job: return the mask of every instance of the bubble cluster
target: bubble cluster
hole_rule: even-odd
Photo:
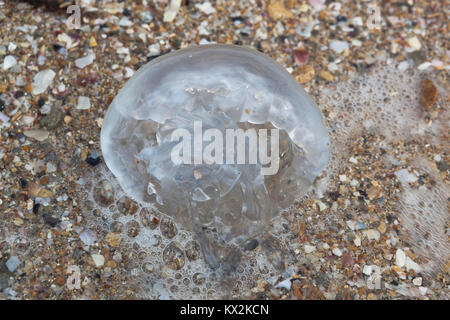
[[[424,137],[433,142],[439,142],[444,141],[443,136],[448,132],[442,127],[448,127],[448,115],[436,121],[430,125],[424,120],[425,110],[420,104],[421,82],[424,76],[417,71],[409,69],[405,72],[400,72],[392,66],[379,66],[346,82],[333,86],[326,87],[317,98],[317,102],[321,107],[323,112],[327,113],[327,119],[330,130],[332,152],[334,157],[346,156],[345,151],[349,141],[359,136],[364,132],[371,133],[384,137],[389,142]],[[338,165],[336,160],[331,166]],[[446,92],[442,88],[441,92]]]
[[[378,66],[367,73],[356,77],[347,82],[325,88],[317,100],[326,116],[330,131],[331,147],[331,159],[322,180],[316,183],[316,193],[322,194],[329,182],[346,164],[351,155],[350,150],[353,141],[365,134],[371,134],[381,137],[386,154],[383,156],[388,166],[396,164],[393,155],[399,152],[394,147],[395,143],[412,141],[423,144],[448,145],[449,119],[448,112],[443,112],[432,121],[426,121],[427,111],[420,103],[422,80],[427,77],[433,78],[433,74],[425,74],[413,69],[402,72],[391,66]],[[444,269],[450,255],[450,247],[447,240],[448,204],[449,187],[443,184],[441,179],[434,171],[435,183],[428,189],[415,189],[403,184],[399,203],[396,208],[406,231],[405,239],[427,260],[426,271],[433,272]],[[412,155],[412,163],[421,163],[417,166],[431,175],[430,165],[419,156]],[[443,96],[440,103],[446,100],[446,91],[444,87],[438,90]]]
[[[277,277],[285,268],[285,262],[281,257],[286,249],[282,247],[283,238],[271,236],[263,240],[252,239],[243,248],[246,259],[239,261],[238,269],[228,278],[221,278],[217,271],[210,268],[205,262],[198,237],[194,232],[186,230],[171,218],[147,203],[139,203],[129,198],[124,192],[115,178],[105,166],[99,165],[82,181],[86,192],[85,207],[88,211],[89,227],[102,234],[119,233],[122,240],[120,245],[122,252],[131,256],[130,277],[138,292],[139,297],[154,299],[205,299],[248,296],[255,285],[254,275],[259,274],[265,277]]]
[[[450,234],[448,227],[450,223],[448,201],[448,195],[450,195],[450,189],[449,185],[444,183],[425,159],[417,159],[413,162],[420,174],[426,174],[430,176],[435,183],[431,188],[413,188],[407,183],[402,184],[403,191],[400,196],[399,202],[397,208],[402,224],[407,232],[407,237],[410,243],[421,256],[427,258],[424,262],[424,270],[428,272],[435,272],[439,270],[445,271],[448,262],[450,258],[450,250],[448,240]]]

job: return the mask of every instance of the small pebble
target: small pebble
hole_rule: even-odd
[[[295,72],[294,75],[296,80],[301,84],[303,84],[313,79],[315,75],[315,71],[313,67],[310,65],[302,65],[304,66],[300,66]]]
[[[283,3],[284,2],[276,0],[278,1],[273,1],[268,5],[267,10],[270,17],[275,20],[279,20],[292,17],[293,13],[285,8]]]
[[[14,272],[20,264],[20,261],[18,257],[16,256],[12,256],[7,260],[6,265],[7,269],[11,272]]]
[[[421,44],[419,40],[416,36],[413,37],[408,39],[407,42],[409,46],[412,50],[413,51],[417,51],[421,49]]]
[[[133,22],[129,19],[126,17],[122,17],[120,21],[119,22],[119,26],[128,27],[129,27],[133,26]]]
[[[414,281],[412,281],[415,286],[421,286],[422,284],[422,279],[421,277],[417,277],[412,280]]]
[[[99,156],[95,153],[88,155],[85,161],[90,165],[93,166],[95,166],[99,164],[101,160],[100,156]]]
[[[171,0],[169,5],[167,6],[165,11],[164,12],[163,21],[166,22],[172,22],[175,18],[180,8],[181,4],[181,0]]]
[[[89,98],[84,96],[80,96],[78,99],[78,103],[76,107],[76,109],[82,110],[86,110],[90,109],[90,100]]]
[[[209,15],[215,12],[217,12],[216,11],[209,1],[204,2],[199,4],[196,4],[195,7],[207,15]]]
[[[327,71],[323,70],[320,73],[320,77],[324,80],[328,81],[332,81],[334,78],[332,74]]]
[[[406,169],[402,169],[398,171],[397,171],[394,173],[397,178],[401,183],[405,185],[409,183],[413,183],[417,181],[418,179],[418,177],[413,174],[409,173],[410,172]]]
[[[412,270],[413,270],[418,273],[422,271],[422,268],[408,256],[406,257],[405,266],[407,270],[407,271]]]
[[[399,249],[397,249],[395,257],[395,264],[399,267],[403,267],[405,265],[406,261],[406,255],[403,250]]]
[[[341,53],[347,49],[348,49],[349,45],[349,43],[344,41],[335,40],[330,43],[330,49],[331,49],[337,53]]]
[[[103,255],[99,254],[92,254],[91,256],[97,268],[98,267],[102,267],[104,265],[105,261],[105,259]]]
[[[421,102],[422,106],[429,109],[433,107],[436,102],[438,98],[438,91],[436,87],[432,81],[428,79],[424,79],[422,82],[422,89]]]
[[[370,240],[377,240],[377,242],[380,238],[380,232],[374,229],[369,229],[368,231],[367,229],[366,235],[367,233],[367,238]]]
[[[342,255],[342,251],[338,248],[334,248],[332,251],[333,254],[339,257]]]
[[[291,288],[291,279],[289,279],[291,278],[287,279],[283,281],[282,281],[275,286],[277,288],[285,288],[286,290],[290,290]]]
[[[23,132],[23,134],[27,137],[32,138],[38,141],[42,141],[46,140],[49,136],[49,132],[47,130],[39,129],[31,129],[33,130],[28,130]]]
[[[297,50],[293,50],[293,55],[297,65],[302,66],[306,64],[308,60],[310,54],[309,51],[302,49],[295,49]]]
[[[363,273],[366,275],[370,276],[372,273],[372,267],[369,265],[365,265],[363,268]]]
[[[85,229],[80,235],[80,239],[84,244],[89,246],[93,244],[97,239],[96,233],[93,231],[89,229]]]
[[[75,62],[76,67],[80,68],[81,69],[91,64],[92,64],[95,59],[95,54],[91,52],[85,56],[81,58],[76,59]]]
[[[6,56],[3,62],[3,70],[7,70],[11,68],[17,64],[17,61],[15,57],[11,55],[7,55],[9,56]]]
[[[33,95],[37,95],[42,93],[46,91],[48,87],[52,84],[53,80],[56,75],[54,71],[50,69],[49,69],[44,70],[39,72],[34,76],[32,85],[33,91],[32,90]]]
[[[313,8],[316,9],[317,9],[324,5],[326,1],[324,0],[308,0],[308,1]]]

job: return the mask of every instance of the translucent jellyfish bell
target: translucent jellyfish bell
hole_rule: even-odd
[[[126,193],[137,201],[153,203],[162,212],[172,217],[186,228],[198,231],[207,228],[215,231],[221,241],[237,245],[264,230],[270,219],[282,209],[289,207],[295,199],[306,193],[315,178],[325,167],[329,158],[329,137],[320,111],[304,90],[283,67],[273,60],[255,50],[229,45],[208,45],[180,50],[155,59],[140,69],[126,84],[111,104],[104,119],[101,134],[101,147],[106,164],[115,176]],[[279,165],[276,174],[266,175],[261,174],[261,164],[200,163],[194,164],[175,164],[170,156],[176,142],[172,141],[173,131],[182,128],[194,134],[194,122],[201,123],[204,132],[208,129],[217,129],[225,137],[227,129],[268,129],[268,142],[275,138],[269,129],[279,129]],[[203,147],[207,146],[209,142],[202,141]],[[224,142],[224,155],[227,150]]]

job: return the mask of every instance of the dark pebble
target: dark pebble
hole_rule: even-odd
[[[329,280],[327,276],[325,274],[321,273],[314,278],[314,279],[317,285],[327,286],[329,284]]]
[[[53,106],[48,114],[46,115],[40,120],[40,124],[44,127],[50,130],[52,130],[58,127],[62,120],[64,114],[62,109],[57,107]]]
[[[60,221],[60,220],[56,218],[49,215],[43,215],[44,222],[52,227],[55,227]]]
[[[332,199],[333,201],[337,201],[338,197],[339,199],[340,193],[337,191],[331,191],[333,192],[329,192],[328,194],[331,200]]]
[[[448,166],[447,162],[443,161],[441,161],[437,163],[437,168],[438,166],[439,171],[444,172],[448,170]]]
[[[41,97],[40,97],[38,101],[38,105],[40,109],[45,103],[45,99]]]
[[[237,17],[231,17],[231,20],[234,22],[238,22],[236,21],[241,22],[243,21],[243,18],[239,16]]]
[[[26,188],[28,184],[26,180],[22,178],[20,178],[19,183],[21,188]]]
[[[100,157],[96,156],[94,157],[88,156],[85,161],[90,165],[93,166],[95,166],[99,164],[101,160]]]
[[[59,6],[62,5],[64,2],[64,0],[30,0],[26,1],[28,2],[35,6],[43,6],[50,11],[56,11],[61,10],[61,11],[65,10],[61,7]],[[68,2],[71,4],[76,3],[74,2],[72,3]]]
[[[243,248],[244,251],[251,251],[255,249],[258,246],[259,242],[257,239],[251,239],[244,243]]]
[[[261,42],[257,42],[256,47],[257,50],[263,53],[264,51],[262,47]]]
[[[14,93],[14,97],[15,99],[19,99],[20,97],[24,96],[24,92],[21,90],[16,91]]]
[[[427,61],[427,56],[425,51],[423,50],[418,50],[420,51],[416,51],[409,53],[409,58],[413,59],[414,62],[417,66],[421,64],[426,61]]]
[[[367,195],[366,191],[362,190],[358,190],[358,191],[363,197],[367,199],[368,195]]]
[[[386,218],[388,222],[389,223],[393,223],[396,218],[394,215],[390,214],[389,213],[386,217]]]
[[[346,22],[347,20],[348,19],[344,16],[338,15],[336,18],[336,19],[338,23],[342,22]]]
[[[34,214],[38,214],[39,208],[40,208],[40,204],[38,203],[34,203],[32,210]]]
[[[125,8],[123,11],[123,15],[126,16],[131,16],[131,11],[129,9]]]
[[[178,39],[174,39],[172,42],[172,48],[177,49],[179,49],[181,45],[181,41]]]
[[[0,292],[9,286],[9,276],[8,271],[5,266],[5,271],[1,270],[0,271]]]
[[[62,46],[58,44],[53,44],[52,47],[54,51],[59,52],[62,48]]]

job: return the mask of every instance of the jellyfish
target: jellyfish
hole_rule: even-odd
[[[316,178],[326,166],[330,155],[330,140],[320,110],[300,85],[280,64],[254,49],[231,45],[204,45],[179,50],[154,59],[135,73],[120,91],[108,108],[101,131],[101,147],[105,163],[129,197],[141,203],[149,203],[162,213],[171,217],[184,228],[197,234],[206,262],[213,267],[223,265],[232,270],[239,261],[239,246],[263,233],[272,218],[293,204],[295,200],[306,194]]]

